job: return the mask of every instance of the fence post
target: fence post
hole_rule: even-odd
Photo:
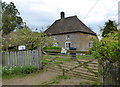
[[[100,81],[102,81],[104,86],[105,87],[107,87],[107,85],[120,85],[119,81],[120,83],[120,68],[119,64],[113,63],[109,63],[111,62],[105,61],[105,62],[101,60],[99,60],[99,76],[100,74],[99,78],[100,76]]]
[[[0,66],[2,66],[2,53],[4,52],[0,52]]]
[[[99,75],[98,73],[99,77],[98,75],[99,78],[99,81],[103,83],[103,62],[100,58],[98,61],[99,65],[98,63],[98,69]]]
[[[40,45],[38,48],[38,64],[39,66],[38,67],[39,69],[42,68],[42,47]]]
[[[116,75],[117,73],[116,82],[117,80],[117,85],[120,85],[120,64],[117,64]]]

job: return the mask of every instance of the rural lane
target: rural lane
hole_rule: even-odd
[[[3,79],[2,81],[2,85],[41,85],[41,83],[52,80],[53,79],[58,75],[60,74],[49,71],[45,71],[45,72],[34,75],[23,77],[19,78],[21,77],[18,77],[10,79]]]

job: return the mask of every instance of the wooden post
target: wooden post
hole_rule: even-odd
[[[2,4],[1,6],[2,1],[0,0],[0,67],[2,64],[1,60],[2,62]]]
[[[98,61],[99,66],[98,64],[98,69],[99,75],[98,73],[99,77],[98,75],[99,79],[99,80],[102,84],[103,82],[103,62],[100,58]]]
[[[38,48],[38,62],[39,66],[38,67],[39,69],[42,68],[42,47],[40,45]]]
[[[0,69],[2,66],[2,4],[1,6],[2,2],[1,0],[0,1]],[[2,75],[0,73],[0,86],[2,86]],[[1,71],[0,70],[0,72],[1,72]]]
[[[65,75],[65,69],[62,69],[63,75],[64,77]]]

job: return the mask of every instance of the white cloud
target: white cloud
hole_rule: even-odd
[[[94,32],[95,31],[99,32],[95,29],[99,29],[98,28],[94,26],[100,26],[104,24],[108,19],[115,19],[117,22],[118,1],[120,0],[99,0],[97,4],[92,10],[86,18],[85,20],[84,18],[87,14],[91,8],[97,0],[21,0],[2,0],[8,2],[14,2],[19,11],[20,11],[21,15],[25,22],[33,27],[44,26],[50,25],[52,23],[56,20],[60,18],[60,12],[63,11],[65,12],[66,17],[70,16],[77,15],[79,19],[83,21],[86,24],[94,28]],[[97,25],[94,25],[95,24]]]

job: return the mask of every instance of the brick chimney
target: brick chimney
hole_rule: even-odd
[[[65,13],[63,12],[60,13],[61,19],[65,17]]]

